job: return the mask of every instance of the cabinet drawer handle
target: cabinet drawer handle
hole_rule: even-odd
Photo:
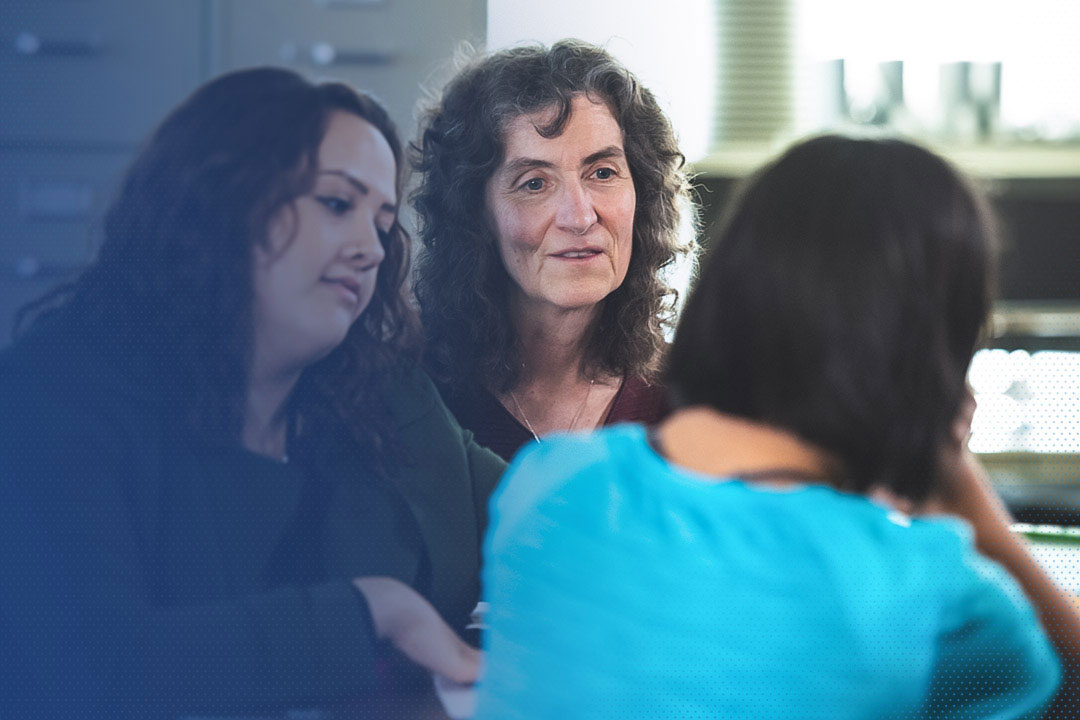
[[[363,49],[357,48],[341,48],[327,42],[318,42],[311,45],[310,56],[313,63],[322,66],[384,65],[393,62],[393,54],[385,51]]]
[[[45,38],[35,33],[28,31],[21,31],[14,40],[14,49],[17,54],[26,57],[89,57],[101,55],[104,49],[104,43],[100,37],[91,37],[80,39],[67,39]]]
[[[72,278],[86,266],[76,262],[44,262],[33,256],[24,256],[11,263],[0,267],[0,275],[6,275],[18,281],[38,281],[46,279],[65,278]]]

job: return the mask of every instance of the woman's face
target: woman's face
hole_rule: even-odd
[[[526,307],[552,306],[563,309],[577,309],[595,306],[623,282],[630,262],[636,195],[624,150],[623,133],[607,106],[580,95],[573,100],[572,111],[561,135],[545,139],[535,129],[549,124],[554,116],[554,109],[514,118],[505,129],[505,159],[486,184],[486,204],[503,263]]]
[[[379,264],[384,258],[383,238],[395,222],[397,209],[395,160],[387,140],[370,122],[342,110],[332,115],[318,150],[318,163],[313,189],[278,211],[269,221],[266,243],[256,243],[254,253],[254,315],[256,359],[266,365],[299,370],[329,353],[344,340],[349,329],[373,298]]]

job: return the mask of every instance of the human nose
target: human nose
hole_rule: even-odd
[[[557,217],[557,221],[560,227],[577,235],[584,235],[596,223],[598,219],[590,192],[579,181],[567,184],[560,200]]]
[[[360,222],[350,235],[350,239],[343,248],[343,253],[350,262],[359,267],[364,268],[380,264],[385,257],[386,252],[381,238],[382,234],[373,221],[369,220],[365,222]]]

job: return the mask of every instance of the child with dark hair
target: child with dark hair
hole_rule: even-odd
[[[992,238],[981,201],[952,167],[925,149],[897,140],[860,140],[829,136],[797,144],[750,181],[718,234],[683,314],[664,375],[676,412],[654,429],[625,424],[586,438],[562,437],[520,454],[493,501],[493,523],[485,545],[484,594],[490,602],[487,671],[480,690],[479,718],[694,717],[755,718],[1016,717],[1037,713],[1058,686],[1060,673],[1054,645],[1069,671],[1075,669],[1080,625],[1069,600],[1034,563],[965,445],[972,407],[964,376],[989,308],[993,270]]]

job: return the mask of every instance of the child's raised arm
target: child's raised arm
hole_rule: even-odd
[[[1028,550],[1026,540],[1011,531],[1012,517],[991,486],[987,474],[966,444],[973,405],[971,401],[966,405],[957,421],[952,442],[943,450],[941,459],[942,491],[920,509],[925,512],[945,512],[959,516],[971,523],[975,532],[976,546],[981,553],[999,563],[1016,579],[1035,608],[1045,631],[1053,644],[1062,664],[1063,680],[1055,699],[1045,715],[1049,718],[1072,717],[1080,684],[1080,609],[1075,598],[1054,583]]]

